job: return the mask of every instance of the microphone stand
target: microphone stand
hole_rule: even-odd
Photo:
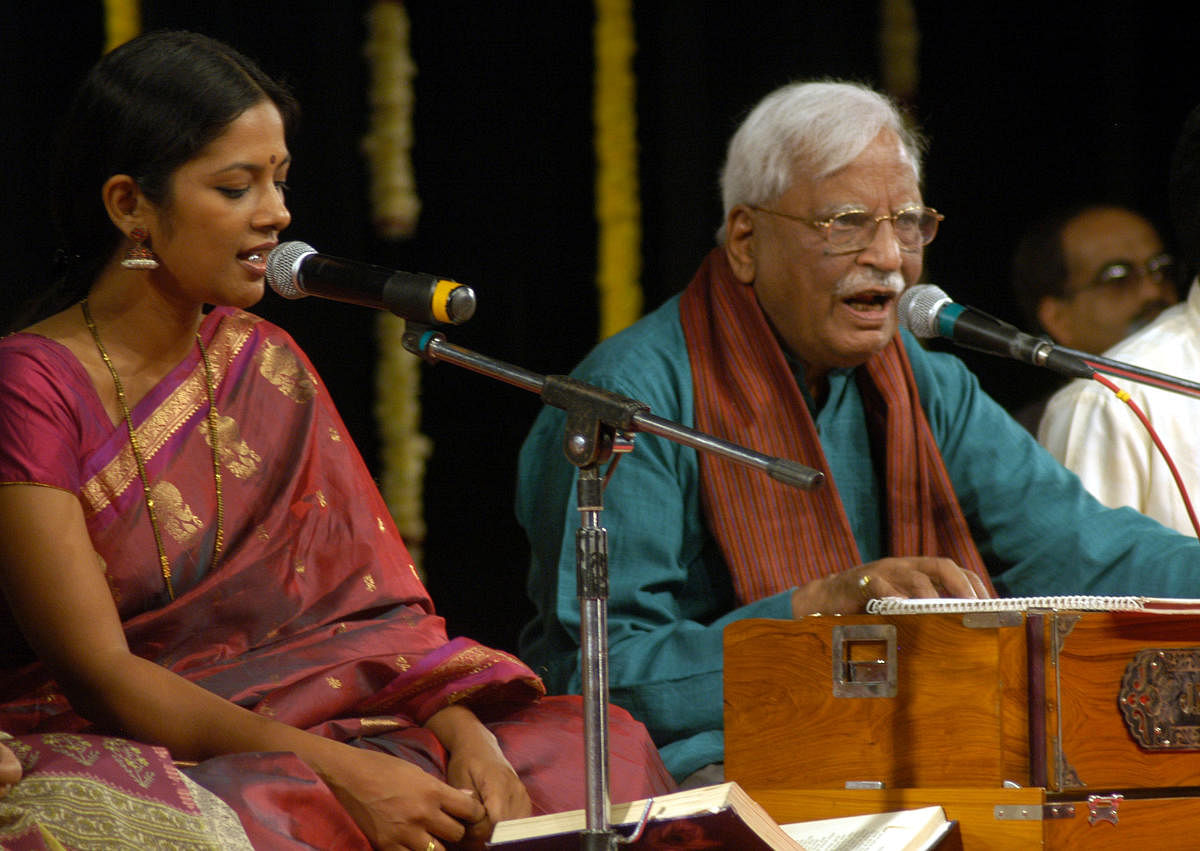
[[[445,361],[541,395],[544,404],[563,409],[567,414],[563,447],[568,460],[578,468],[577,500],[582,522],[576,534],[576,575],[581,617],[581,640],[586,786],[585,829],[579,836],[582,851],[609,851],[617,846],[618,834],[609,823],[607,598],[608,594],[607,532],[600,524],[605,480],[600,477],[600,466],[616,459],[618,436],[640,431],[652,433],[701,451],[711,452],[763,472],[777,481],[806,490],[822,485],[823,473],[786,459],[770,457],[650,414],[648,405],[563,375],[543,376],[448,343],[441,332],[409,322],[401,339],[405,349],[431,363]]]

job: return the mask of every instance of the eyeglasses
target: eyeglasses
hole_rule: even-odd
[[[750,205],[751,209],[803,223],[815,229],[823,231],[832,250],[837,253],[848,253],[864,250],[874,240],[879,223],[890,220],[897,239],[904,251],[918,252],[933,240],[944,216],[932,208],[921,206],[907,207],[885,216],[875,216],[864,210],[844,211],[824,220],[814,220],[761,207]]]
[[[1090,290],[1102,289],[1115,293],[1121,293],[1139,286],[1145,278],[1156,284],[1174,281],[1175,267],[1174,259],[1170,254],[1162,253],[1151,258],[1143,264],[1138,264],[1128,260],[1116,260],[1105,264],[1087,284],[1068,294],[1068,297]]]

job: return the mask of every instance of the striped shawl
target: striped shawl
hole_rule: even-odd
[[[709,254],[681,299],[680,311],[693,377],[697,429],[769,455],[791,459],[826,473],[825,485],[812,491],[801,491],[770,479],[760,472],[709,453],[700,454],[700,477],[705,518],[728,564],[741,605],[863,563],[806,402],[750,287],[735,279],[722,247]],[[919,398],[908,358],[898,336],[856,371],[876,460],[886,457],[884,523],[890,555],[948,557],[979,575],[991,589],[987,571],[972,539]]]

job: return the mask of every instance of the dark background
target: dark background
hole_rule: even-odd
[[[407,4],[416,77],[414,164],[423,210],[416,237],[397,244],[379,241],[370,228],[360,141],[366,128],[365,2],[258,2],[142,0],[144,28],[194,28],[230,42],[293,86],[305,110],[289,184],[293,225],[284,238],[303,239],[325,253],[454,278],[475,287],[480,307],[472,321],[448,332],[449,341],[541,373],[566,372],[597,340],[591,105],[592,4],[578,0],[414,0]],[[910,106],[931,139],[924,197],[948,217],[927,256],[926,277],[960,301],[1022,324],[1008,288],[1009,255],[1027,220],[1051,207],[1082,198],[1115,200],[1139,208],[1157,222],[1164,221],[1166,169],[1174,136],[1200,95],[1195,76],[1194,21],[1160,4],[1099,0],[1090,4],[916,2],[920,40],[918,89]],[[769,90],[796,78],[839,75],[879,85],[879,4],[746,0],[735,5],[704,0],[635,2],[644,288],[647,310],[682,288],[713,241],[721,213],[716,178],[728,137],[744,113]],[[435,443],[426,481],[427,581],[450,629],[510,650],[530,609],[522,588],[527,548],[511,511],[517,449],[541,403],[536,396],[446,364],[423,366],[423,430]],[[101,2],[13,2],[0,29],[0,140],[5,218],[0,311],[45,284],[54,243],[44,204],[51,132],[66,97],[103,47]],[[317,364],[368,463],[378,469],[374,393],[374,311],[314,299],[286,302],[270,292],[257,311],[289,329]],[[995,397],[1011,407],[1036,392],[1050,377],[1033,368],[965,351],[964,358]]]

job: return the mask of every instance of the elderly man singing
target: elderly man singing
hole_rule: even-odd
[[[793,490],[753,470],[648,434],[618,466],[605,495],[604,523],[609,533],[609,667],[612,698],[646,723],[676,778],[719,779],[722,758],[722,627],[739,618],[861,612],[869,597],[983,596],[992,594],[1129,593],[1195,597],[1200,589],[1200,545],[1133,512],[1105,509],[989,397],[957,357],[925,351],[907,331],[898,331],[897,297],[921,275],[924,249],[935,238],[942,216],[926,204],[921,192],[922,140],[888,98],[854,83],[816,82],[789,85],[768,95],[732,137],[722,178],[725,213],[719,241],[684,292],[593,351],[572,374],[588,382],[647,403],[653,413],[770,455],[788,458],[825,472],[826,485],[813,491]],[[554,690],[580,689],[574,534],[577,525],[573,469],[562,454],[563,414],[546,408],[522,448],[517,511],[533,548],[529,589],[539,613],[522,633],[522,653]]]

